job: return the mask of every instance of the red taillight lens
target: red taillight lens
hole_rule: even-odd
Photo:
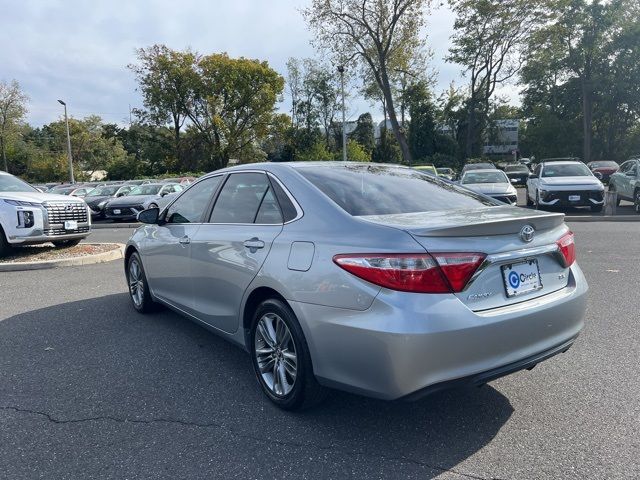
[[[369,282],[394,290],[418,293],[449,293],[461,291],[466,285],[484,259],[486,255],[475,253],[439,253],[431,255],[426,254],[352,254],[336,255],[333,259],[336,264],[345,270]]]
[[[574,235],[571,230],[564,235],[556,242],[564,259],[564,266],[569,267],[576,261],[576,257]]]

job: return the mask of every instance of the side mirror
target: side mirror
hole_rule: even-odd
[[[160,210],[157,206],[153,208],[150,208],[138,213],[137,218],[141,223],[150,224],[158,224]]]

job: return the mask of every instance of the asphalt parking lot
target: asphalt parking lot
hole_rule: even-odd
[[[637,281],[640,276],[640,223],[572,223],[577,240],[579,261],[591,286],[586,328],[571,350],[529,371],[520,372],[477,389],[443,392],[415,403],[387,403],[336,392],[322,406],[302,414],[285,413],[272,406],[261,393],[253,377],[248,356],[207,331],[167,310],[147,317],[135,313],[127,296],[121,262],[60,269],[0,274],[1,301],[0,306],[0,478],[14,479],[143,478],[271,478],[604,479],[638,478],[640,465],[640,379],[638,375],[640,326]],[[104,229],[93,232],[90,241],[125,241],[130,229]]]

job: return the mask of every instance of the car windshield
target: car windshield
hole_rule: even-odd
[[[599,161],[595,162],[592,162],[591,165],[592,168],[618,168],[619,166],[616,162],[612,161]]]
[[[542,177],[560,177],[583,176],[591,176],[591,173],[587,166],[581,163],[577,163],[573,164],[545,164],[542,174]]]
[[[97,187],[90,191],[87,195],[87,197],[96,196],[111,196],[115,195],[115,194],[120,187],[116,186],[115,187],[109,186],[105,186],[107,187]]]
[[[497,171],[483,172],[470,172],[466,173],[462,179],[462,184],[476,184],[499,183],[504,183],[508,182],[508,179],[504,173],[500,171],[496,170]]]
[[[134,195],[156,195],[159,191],[164,185],[150,184],[138,186],[134,188],[130,191],[129,195],[133,196]]]
[[[506,172],[527,172],[529,171],[527,167],[523,165],[513,165],[509,166],[506,166],[505,169]]]
[[[452,173],[452,170],[448,168],[438,168],[437,171],[439,173],[445,174],[449,174]]]
[[[299,167],[298,171],[309,181],[348,213],[354,216],[381,215],[477,208],[484,206],[494,206],[499,205],[489,199],[432,176],[407,168],[372,165],[345,165],[336,167]]]
[[[2,174],[0,177],[0,192],[36,192],[39,191],[27,183],[11,175],[6,175]]]

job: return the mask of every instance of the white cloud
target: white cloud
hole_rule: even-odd
[[[202,53],[227,51],[231,56],[244,56],[268,61],[275,69],[284,75],[287,58],[313,56],[314,52],[309,43],[310,35],[299,11],[309,0],[244,0],[224,1],[168,0],[130,1],[120,0],[102,1],[63,0],[43,2],[36,0],[4,1],[0,40],[5,47],[0,52],[1,78],[17,79],[31,98],[29,121],[38,126],[59,118],[62,112],[56,101],[60,97],[68,102],[70,114],[79,118],[92,113],[101,115],[106,121],[124,123],[128,117],[129,106],[139,106],[140,100],[133,76],[125,66],[135,60],[133,49],[161,42],[175,49],[190,47]],[[430,45],[434,52],[434,66],[439,72],[438,89],[446,88],[452,79],[461,84],[460,67],[444,62],[453,23],[453,15],[446,7],[433,10],[429,18],[427,30]],[[365,100],[353,100],[351,104],[352,117],[372,109]]]

